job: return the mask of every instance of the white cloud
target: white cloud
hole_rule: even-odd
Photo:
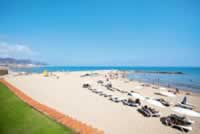
[[[11,44],[7,42],[0,41],[0,57],[6,57],[21,58],[30,58],[35,55],[35,54],[31,48],[26,45],[18,44]]]

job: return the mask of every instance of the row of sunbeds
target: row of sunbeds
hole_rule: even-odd
[[[100,90],[94,89],[92,89],[90,85],[84,84],[83,83],[83,87],[88,89],[94,93],[95,93],[106,98],[109,98],[107,99],[116,103],[120,103],[120,102],[124,105],[132,107],[136,107],[141,106],[137,111],[146,117],[160,117],[161,113],[157,110],[146,105],[142,107],[141,104],[140,99],[133,100],[130,98],[124,98],[115,96],[111,94],[106,93]],[[170,116],[160,118],[161,122],[166,125],[171,127],[176,128],[182,131],[187,132],[192,130],[192,128],[191,126],[194,122],[190,120],[185,117],[179,116],[174,114],[172,115],[168,115]],[[163,99],[155,99],[165,106],[170,106],[170,104],[166,101]],[[123,90],[119,90],[114,88],[110,85],[111,86],[105,86],[108,90],[112,91],[116,91],[120,92]],[[126,94],[130,96],[133,93],[125,91]]]

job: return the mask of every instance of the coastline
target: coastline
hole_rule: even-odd
[[[75,70],[77,71],[73,70],[71,70],[65,71],[67,70],[59,71],[49,71],[52,73],[62,73],[77,72],[81,72],[79,73],[86,72],[97,72],[101,71],[110,72],[116,72],[114,71],[120,72],[124,72],[128,74],[130,74],[134,72],[135,73],[146,73],[148,76],[149,72],[142,71],[136,72],[138,71],[128,70],[120,70],[116,69],[108,70],[110,69],[106,69],[104,70]],[[28,71],[27,73],[27,70],[23,71],[25,69],[31,69],[34,67],[26,67],[24,68],[17,68],[17,69],[21,69],[17,71],[16,72],[16,68],[15,69],[8,69],[9,73],[12,74],[40,74],[43,72],[30,72]],[[143,80],[140,80],[129,78],[127,75],[126,78],[123,78],[130,81],[135,81],[139,83],[144,84],[144,85],[147,84],[151,85],[153,87],[158,85],[156,84],[151,83],[153,82],[147,82]],[[184,88],[177,88],[182,92],[187,93],[200,95],[200,88],[199,91],[192,90]],[[161,84],[158,86],[162,87],[167,88],[174,90],[176,90],[176,87],[170,86],[172,87],[168,87],[165,85]],[[46,66],[47,65],[43,66],[36,66],[38,67],[35,66],[34,68],[44,68],[42,67],[46,68],[50,67],[54,68],[56,66],[50,66],[52,65]],[[168,74],[172,75],[177,73],[178,72],[172,72],[168,71],[170,72],[166,72],[163,74]],[[181,74],[178,73],[178,75],[183,75],[185,73],[181,72]],[[152,73],[156,73],[154,72],[150,72],[150,74]],[[200,67],[196,67],[194,68],[198,68]],[[159,72],[158,70],[157,72]],[[162,72],[161,73],[162,75]]]
[[[14,74],[11,74],[5,78],[9,82],[19,88],[23,90],[23,92],[35,99],[41,103],[51,107],[65,114],[92,125],[97,128],[105,131],[105,133],[112,134],[129,134],[135,132],[140,133],[138,134],[153,133],[158,134],[164,132],[172,134],[182,133],[179,131],[165,126],[156,118],[151,118],[147,119],[137,112],[137,108],[130,107],[124,106],[119,103],[115,103],[86,89],[82,88],[83,83],[90,83],[94,89],[101,90],[119,97],[126,97],[122,94],[117,92],[108,91],[105,87],[103,87],[96,82],[99,80],[103,80],[105,83],[106,81],[105,75],[109,75],[111,72],[115,73],[120,71],[110,71],[86,71],[64,72],[57,72],[49,73],[49,77],[45,77],[41,74],[37,74],[33,73],[29,74],[22,74],[18,75]],[[151,88],[155,85],[146,86],[141,85],[146,83],[140,83],[136,81],[130,81],[126,78],[118,77],[118,79],[110,79],[109,82],[111,82],[113,86],[121,90],[128,91],[128,92],[133,91],[143,96],[150,98],[163,98],[171,103],[175,104],[181,101],[185,95],[185,92],[181,91],[181,93],[172,98],[163,96],[159,96],[155,94],[155,92],[162,91],[166,91],[169,89],[157,89]],[[161,108],[151,104],[146,100],[142,100],[142,105],[148,105],[155,108],[161,112],[162,116],[166,116],[172,113],[178,113],[172,111],[173,107],[167,108]],[[192,95],[187,95],[189,102],[197,107],[196,111],[200,111],[200,95],[192,92]],[[189,132],[192,134],[199,133],[198,127],[200,124],[200,119],[193,117],[189,117],[196,122],[193,126],[193,131]],[[146,130],[142,129],[146,125]],[[137,88],[140,87],[141,89]]]
[[[175,72],[167,71],[144,71],[128,70],[120,70],[115,67],[115,66],[111,67],[107,67],[110,68],[115,68],[117,69],[112,69],[110,70],[111,69],[99,70],[82,70],[84,71],[80,70],[71,70],[65,71],[67,70],[59,71],[51,71],[52,73],[69,72],[81,72],[86,71],[90,72],[101,71],[117,71],[122,72],[120,71],[126,72],[130,74],[134,72],[135,73],[143,73],[148,75],[149,74],[167,74],[172,75],[174,74],[183,75],[186,73],[179,71],[173,71]],[[9,68],[8,71],[12,73],[10,74],[16,73],[14,74],[21,73],[35,73],[39,74],[42,72],[35,72],[27,71],[27,69],[30,70],[28,69],[39,68],[45,68],[43,69],[44,71],[46,67],[47,68],[50,68],[48,67],[53,68],[58,66],[48,65],[42,65],[44,66],[39,65],[41,66],[27,67],[29,66],[25,67],[13,68]],[[181,91],[187,93],[200,95],[200,90],[198,91],[188,89],[184,88],[178,88]],[[135,81],[145,84],[149,84],[153,86],[157,86],[158,85],[151,83],[153,82],[148,82],[134,79],[134,80]],[[169,88],[175,90],[176,88],[177,87],[168,87],[165,85],[161,84],[160,86],[165,88]],[[68,66],[73,68],[75,67],[80,68],[77,66]],[[192,68],[196,68],[196,69],[200,68],[200,67],[190,67]],[[131,79],[128,78],[131,82],[133,79],[129,78]],[[185,68],[189,68],[187,67],[182,67]],[[128,67],[126,68],[130,68],[132,67]],[[177,67],[175,68],[179,68],[181,67]],[[86,67],[88,66],[83,66]],[[88,67],[90,67],[89,65]],[[16,70],[17,69],[19,70]]]
[[[188,89],[179,89],[179,90],[181,93],[184,93],[184,94],[190,93],[190,95],[195,95],[195,94],[200,96],[200,91],[193,91]],[[130,81],[135,81],[142,84],[147,84],[150,85],[151,87],[154,87],[159,85],[153,84],[149,82],[149,83],[148,82],[140,81],[140,80],[130,80]],[[167,89],[168,88],[168,89],[176,90],[176,88],[173,87],[168,87],[163,85],[158,86],[162,88],[166,88]],[[128,79],[129,80],[129,79]]]
[[[143,67],[135,66],[137,67],[131,66],[42,66],[44,67],[24,68],[15,70],[13,71],[32,73],[41,73],[45,70],[46,70],[50,72],[61,72],[82,71],[101,71],[108,70],[117,71],[115,70],[129,72],[130,79],[133,79],[138,81],[142,81],[145,83],[157,84],[159,78],[160,84],[161,85],[166,87],[169,86],[173,88],[177,88],[182,90],[196,92],[200,92],[200,68],[196,67]],[[181,73],[181,74],[178,73],[182,72]]]

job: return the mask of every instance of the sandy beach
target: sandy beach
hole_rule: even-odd
[[[76,119],[91,125],[102,130],[107,134],[130,134],[134,133],[143,134],[149,133],[160,134],[164,133],[169,134],[178,134],[183,132],[176,129],[166,126],[161,123],[160,118],[149,118],[145,117],[136,110],[139,108],[126,106],[121,103],[116,103],[87,89],[82,87],[83,84],[86,83],[90,84],[92,88],[103,92],[111,95],[126,98],[130,98],[137,99],[133,96],[128,96],[127,94],[116,91],[110,91],[100,84],[97,83],[98,79],[106,82],[105,74],[106,76],[111,71],[78,71],[76,72],[54,72],[46,78],[41,74],[31,74],[21,75],[11,74],[5,77],[6,80],[22,90],[26,94],[30,96],[36,100],[57,110]],[[112,86],[118,89],[129,92],[134,91],[138,95],[140,95],[146,99],[141,99],[142,105],[147,105],[152,107],[160,111],[161,117],[169,115],[173,113],[180,115],[183,114],[178,113],[173,110],[176,103],[181,102],[186,93],[185,91],[180,91],[180,94],[177,94],[173,97],[161,96],[154,93],[161,92],[166,92],[170,89],[164,88],[155,89],[153,85],[145,86],[141,86],[144,84],[136,81],[130,81],[127,79],[121,77],[117,79],[110,79],[108,83],[112,83]],[[187,97],[189,103],[195,105],[195,111],[200,112],[200,94],[196,93],[190,93]],[[186,116],[195,122],[192,126],[193,130],[188,133],[192,134],[200,133],[200,117]],[[158,99],[159,98],[163,98],[173,104],[169,107],[162,107],[152,104],[150,100]],[[95,75],[88,75],[90,76],[80,77],[86,74],[91,74],[91,73]]]

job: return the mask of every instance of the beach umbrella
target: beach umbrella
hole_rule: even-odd
[[[47,70],[44,70],[43,72],[43,76],[46,77],[48,76],[48,74]]]

